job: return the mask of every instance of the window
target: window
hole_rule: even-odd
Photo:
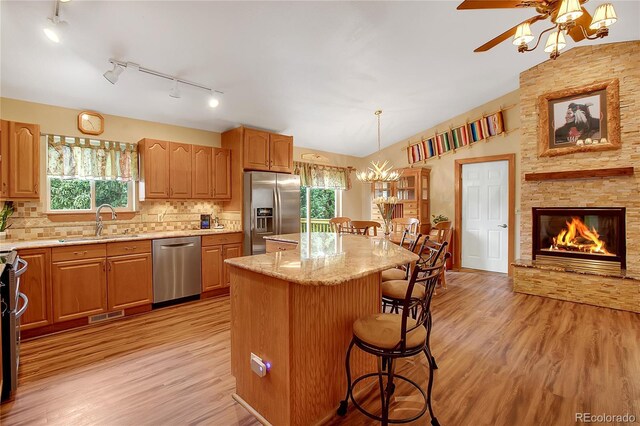
[[[301,231],[306,232],[308,228],[312,232],[330,232],[329,219],[340,215],[339,210],[339,203],[342,194],[342,190],[302,187],[300,193],[301,219]]]
[[[103,204],[110,204],[117,210],[122,210],[129,211],[134,210],[133,202],[134,188],[133,182],[127,182],[108,180],[64,179],[52,177],[48,177],[49,211],[55,212],[68,211],[94,211],[99,206]]]

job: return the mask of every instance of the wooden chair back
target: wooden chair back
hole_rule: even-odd
[[[402,234],[406,229],[409,233],[414,234],[418,234],[419,225],[420,221],[416,218],[394,218],[391,220],[392,226],[392,232],[395,234]]]
[[[377,236],[377,230],[380,226],[379,222],[373,221],[351,221],[351,228],[353,233],[363,235],[369,235]],[[372,233],[370,234],[370,230]]]
[[[444,222],[439,222],[433,226],[430,232],[430,240],[441,244],[445,242],[450,245],[452,236],[452,221],[446,221]]]
[[[348,217],[336,217],[329,220],[330,229],[333,232],[339,233],[350,232],[350,227],[351,219]]]

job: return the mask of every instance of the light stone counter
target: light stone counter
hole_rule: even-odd
[[[236,267],[298,284],[309,285],[334,285],[365,276],[399,265],[419,260],[417,255],[380,237],[368,237],[359,235],[313,232],[309,233],[279,235],[267,237],[267,239],[293,243],[298,243],[298,248],[294,250],[228,259],[225,262]]]
[[[125,235],[127,234],[109,235],[98,237],[85,236],[79,237],[72,237],[57,239],[34,240],[20,241],[2,241],[0,244],[0,251],[53,247],[80,245],[130,241],[153,239],[177,237],[200,236],[243,232],[240,230],[225,229],[193,230],[165,231]]]

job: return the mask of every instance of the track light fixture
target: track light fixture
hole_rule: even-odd
[[[201,84],[182,79],[168,74],[142,67],[138,64],[130,62],[126,62],[113,59],[109,59],[109,63],[113,64],[113,69],[104,73],[104,77],[113,84],[117,82],[120,74],[126,69],[130,69],[139,71],[143,73],[170,80],[172,80],[174,84],[169,93],[170,96],[176,98],[180,98],[181,96],[179,84],[195,87],[211,93],[211,96],[209,100],[209,105],[213,108],[218,106],[221,98],[224,93]]]
[[[53,15],[47,19],[47,23],[43,30],[44,33],[49,40],[55,43],[59,43],[62,39],[62,33],[67,23],[60,18],[60,4],[61,0],[56,0]]]

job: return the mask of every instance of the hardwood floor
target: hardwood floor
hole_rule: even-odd
[[[448,272],[448,290],[439,292],[434,303],[434,332],[431,344],[439,366],[435,374],[434,408],[441,425],[573,425],[576,411],[597,414],[634,414],[640,420],[640,315],[513,293],[508,278],[498,274]],[[234,425],[258,425],[257,421],[231,399],[235,381],[230,374],[229,300],[223,297],[160,310],[141,316],[25,342],[23,346],[19,387],[14,401],[0,405],[0,424],[128,425],[133,424],[175,425],[181,424]],[[398,371],[425,385],[428,376],[423,357],[400,363]],[[417,399],[398,384],[395,400],[395,416],[405,416],[415,409]],[[351,407],[346,417],[332,419],[331,425],[377,425]],[[364,404],[375,409],[378,402],[375,388]],[[428,425],[428,417],[422,417],[415,425]]]

